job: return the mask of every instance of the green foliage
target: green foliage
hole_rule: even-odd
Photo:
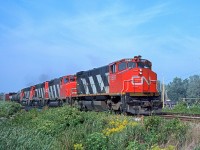
[[[170,112],[177,113],[192,114],[200,114],[200,104],[193,104],[192,106],[188,106],[186,102],[180,102],[176,105],[175,105],[173,109],[169,109],[167,108],[163,109],[163,112]]]
[[[189,112],[192,114],[200,114],[200,104],[196,104],[198,105],[193,105],[190,107],[189,108]]]
[[[154,145],[162,145],[167,143],[170,139],[174,139],[175,144],[184,142],[184,136],[187,129],[185,125],[178,120],[174,120],[168,121],[154,116],[145,118],[143,123],[133,121],[132,117],[111,115],[106,113],[86,112],[81,112],[74,108],[65,106],[64,107],[38,111],[36,108],[28,112],[23,111],[15,115],[14,118],[8,119],[0,124],[0,149],[28,149],[32,150],[39,149],[47,149],[51,150],[62,149],[74,149],[79,150],[88,149],[92,150],[105,149],[109,150],[116,149],[114,150],[128,149],[150,149]],[[112,134],[107,134],[103,131],[112,131]]]
[[[144,139],[148,144],[149,142],[149,147],[157,143],[160,144],[166,144],[169,139],[174,139],[176,142],[176,139],[178,139],[178,143],[183,143],[185,140],[185,135],[188,128],[185,124],[184,124],[178,119],[173,119],[169,121],[170,120],[164,120],[158,117],[154,116],[150,117],[149,117],[145,120],[144,125],[147,131],[147,133],[144,137]]]
[[[154,130],[152,131],[157,130],[161,123],[161,118],[159,117],[153,116],[151,117],[150,117],[144,121],[144,125],[147,131],[148,130]]]
[[[82,144],[74,144],[74,150],[84,150],[84,148]]]
[[[151,148],[151,150],[175,150],[176,149],[175,146],[171,145],[170,145],[165,148],[161,148],[157,145],[153,145]]]
[[[198,145],[193,149],[196,150],[200,150],[200,144]]]
[[[200,76],[198,75],[193,75],[195,76],[190,76],[189,79],[189,81],[187,93],[187,97],[189,97],[200,98],[200,89],[199,91],[200,87]]]
[[[167,92],[169,99],[170,99],[174,101],[177,101],[181,99],[181,98],[185,98],[188,95],[186,95],[188,84],[188,80],[186,79],[187,80],[182,80],[182,79],[177,77],[175,78],[174,78],[172,82],[171,82],[167,85],[167,89],[168,93]]]
[[[185,102],[181,102],[176,105],[174,107],[171,111],[172,112],[176,113],[175,112],[183,113],[187,113],[187,104]]]
[[[20,112],[21,106],[21,105],[17,103],[12,102],[0,101],[0,117],[8,117],[18,112],[19,110]]]
[[[186,139],[185,138],[186,132],[188,128],[189,127],[184,124],[178,119],[173,119],[170,121],[166,121],[163,126],[161,130],[160,128],[160,132],[162,132],[158,137],[160,141],[159,143],[161,144],[162,143],[166,143],[169,139],[174,140],[178,139],[179,143],[183,143]]]
[[[27,112],[23,111],[17,115],[12,119],[0,124],[0,149],[23,149],[21,145],[26,145],[24,149],[72,149],[74,145],[77,141],[81,141],[85,142],[86,137],[95,131],[99,131],[103,130],[103,126],[105,118],[106,118],[107,114],[102,113],[102,115],[98,115],[97,113],[93,112],[88,113],[84,112],[81,112],[74,108],[68,107],[64,106],[66,107],[44,110],[40,112],[36,109],[32,109],[31,111]],[[20,141],[15,142],[14,139],[18,139]],[[37,144],[40,143],[40,145]]]
[[[170,82],[167,86],[167,93],[170,100],[174,101],[178,101],[182,99],[183,98],[200,98],[200,75],[194,75],[192,76],[191,76],[187,79],[183,79],[176,77],[174,78],[172,82]]]
[[[145,144],[140,143],[136,141],[132,141],[134,142],[129,142],[128,147],[127,146],[126,150],[146,150],[147,148]]]
[[[90,150],[106,150],[107,148],[107,138],[103,133],[99,133],[95,132],[90,135],[88,137],[86,141],[86,148]]]

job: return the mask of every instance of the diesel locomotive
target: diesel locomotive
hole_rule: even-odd
[[[72,106],[77,106],[83,110],[93,110],[100,111],[113,110],[120,113],[143,114],[149,113],[153,111],[157,112],[161,110],[162,104],[159,92],[157,88],[157,75],[152,69],[152,64],[148,59],[144,59],[140,56],[135,56],[134,58],[122,59],[101,67],[92,69],[90,70],[77,72],[75,75],[68,75],[28,87],[25,88],[16,94],[12,96],[12,101],[17,101],[23,105],[34,106],[61,106],[65,103]]]

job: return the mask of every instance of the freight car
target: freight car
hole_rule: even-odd
[[[126,59],[122,59],[102,67],[96,68],[86,71],[82,71],[78,72],[74,75],[69,75],[65,76],[38,84],[33,86],[22,89],[18,97],[20,97],[19,101],[24,105],[45,106],[45,105],[54,106],[60,106],[64,103],[71,105],[78,105],[80,109],[85,110],[97,110],[97,111],[110,109],[119,112],[129,113],[136,114],[144,114],[148,113],[152,111],[160,111],[162,107],[162,103],[160,97],[157,87],[157,74],[152,71],[152,64],[149,60],[140,58],[142,56],[135,56],[134,58]]]

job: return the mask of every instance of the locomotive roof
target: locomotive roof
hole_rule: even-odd
[[[138,55],[140,56],[134,56],[134,58],[125,58],[114,62],[110,63],[110,65],[116,63],[116,62],[127,61],[131,61],[135,60],[133,61],[138,62],[138,60],[150,62],[150,61],[146,59],[142,59],[142,56]]]
[[[25,91],[28,91],[32,88],[30,87],[27,87],[21,90]]]
[[[104,69],[108,68],[108,65],[104,65],[106,66],[103,66],[91,69],[90,70],[82,71],[77,72],[76,75],[80,75],[84,73],[84,72],[88,72],[96,70],[100,70],[106,68]]]
[[[56,83],[60,81],[61,80],[61,76],[60,78],[56,78],[49,81],[49,84],[54,83]]]
[[[43,83],[36,84],[35,87],[36,88],[42,87],[44,85],[44,81]]]

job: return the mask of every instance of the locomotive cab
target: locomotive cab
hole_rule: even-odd
[[[28,88],[25,88],[21,90],[20,99],[20,103],[23,105],[29,105],[30,95],[30,93],[31,87],[26,87]]]
[[[110,84],[110,93],[117,94],[117,95],[122,94],[129,93],[133,95],[137,94],[146,93],[157,93],[157,86],[156,88],[157,80],[157,75],[151,70],[152,66],[151,62],[145,59],[141,59],[141,56],[136,56],[132,59],[123,59],[119,61],[113,63],[109,65],[109,69],[110,77],[109,76]]]
[[[61,78],[60,85],[60,96],[63,101],[67,101],[72,97],[76,96],[77,95],[76,84],[77,84],[76,81],[76,76],[74,75],[67,75],[69,76],[64,76]]]
[[[34,86],[34,90],[33,99],[32,101],[34,106],[42,106],[46,105],[47,101],[49,97],[48,96],[48,81],[41,83]]]

